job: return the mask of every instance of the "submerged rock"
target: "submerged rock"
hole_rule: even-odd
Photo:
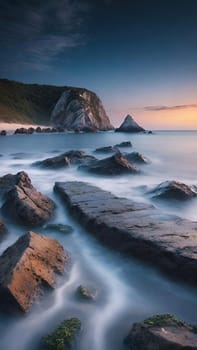
[[[113,129],[109,119],[100,100],[96,94],[90,91],[84,89],[78,90],[70,89],[63,92],[61,96],[57,102],[52,112],[51,116],[51,120],[54,125],[60,127],[66,128],[70,130],[87,131],[95,131],[100,130],[104,131]]]
[[[131,152],[133,153],[126,154],[124,155],[126,159],[130,162],[132,162],[142,164],[147,164],[151,162],[144,156],[138,152]]]
[[[139,126],[131,115],[127,115],[124,120],[122,124],[121,124],[119,128],[115,129],[115,132],[130,132],[132,133],[143,132],[146,130]]]
[[[149,194],[154,199],[174,200],[183,201],[188,200],[197,196],[197,187],[195,186],[189,186],[183,183],[175,181],[165,181],[157,186],[152,190],[146,193]]]
[[[183,349],[197,350],[197,328],[176,319],[175,316],[168,314],[162,315],[157,315],[150,318],[142,322],[134,324],[129,334],[125,340],[125,343],[128,349],[133,350],[185,350]]]
[[[83,151],[77,150],[72,150],[55,157],[48,158],[42,161],[35,162],[34,165],[49,168],[56,168],[67,167],[71,165],[74,165],[87,164],[92,161],[97,159],[95,157],[88,155]]]
[[[47,336],[42,339],[41,344],[40,350],[69,350],[73,349],[73,343],[75,340],[81,328],[81,321],[77,318],[72,318],[70,319],[64,320],[59,326],[57,329]]]
[[[124,198],[119,198],[112,194],[97,187],[81,182],[64,182],[55,184],[55,191],[60,194],[66,206],[74,216],[84,226],[102,243],[106,246],[121,253],[131,257],[135,257],[149,263],[169,275],[174,279],[179,279],[190,284],[197,285],[197,245],[196,241],[197,233],[197,222],[195,222],[166,214],[152,205],[144,203],[140,203]]]
[[[64,233],[71,233],[73,232],[73,228],[69,225],[61,224],[49,224],[45,226],[44,225],[44,229],[48,231],[56,231]]]
[[[58,275],[62,275],[69,266],[70,258],[67,252],[66,254],[63,248],[57,240],[42,236],[32,232],[30,232],[18,238],[17,242],[7,249],[0,258],[0,268],[1,272],[0,277],[0,308],[4,310],[13,312],[18,311],[27,312],[32,305],[48,290],[55,288]]]
[[[114,146],[107,146],[98,148],[93,152],[100,153],[116,153],[118,150],[118,148]]]
[[[48,197],[39,192],[34,188],[28,175],[24,172],[21,172],[14,175],[9,174],[3,177],[3,181],[6,185],[6,192],[5,201],[2,207],[2,209],[5,213],[18,221],[24,225],[37,226],[42,224],[51,218],[54,212],[55,207],[55,203]]]
[[[108,158],[103,159],[92,162],[87,165],[80,166],[79,168],[88,172],[93,173],[100,175],[111,175],[132,174],[136,174],[140,172],[138,168],[124,157],[124,155],[119,152],[112,156]]]
[[[129,141],[124,141],[119,144],[117,144],[113,147],[132,147],[132,143]]]

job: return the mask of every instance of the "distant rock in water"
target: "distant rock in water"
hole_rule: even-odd
[[[42,295],[48,290],[55,288],[58,275],[62,275],[69,266],[70,260],[68,253],[65,253],[63,248],[57,240],[42,236],[32,232],[30,232],[18,238],[17,242],[7,249],[0,258],[0,267],[1,271],[0,278],[0,308],[5,311],[14,312],[18,311],[27,312],[34,303],[39,300]]]
[[[67,167],[71,165],[74,165],[87,164],[92,161],[97,160],[94,156],[87,155],[84,151],[78,150],[73,150],[69,151],[54,157],[48,158],[44,160],[33,163],[35,166],[39,166],[53,169],[58,168]]]
[[[132,147],[132,143],[129,141],[124,141],[120,143],[115,145],[114,147]]]
[[[55,207],[55,203],[48,197],[39,192],[35,189],[31,183],[31,180],[25,172],[20,172],[15,175],[9,174],[0,179],[0,184],[5,181],[5,188],[3,189],[5,196],[5,201],[2,208],[6,215],[8,215],[15,219],[24,225],[30,225],[31,227],[40,225],[44,223],[51,218],[54,212]]]
[[[85,131],[96,131],[100,130],[104,131],[113,129],[113,128],[101,102],[101,101],[96,94],[90,91],[86,90],[76,90],[70,89],[64,91],[61,96],[58,100],[52,112],[51,117],[51,121],[55,126],[60,127],[66,128],[70,130]]]
[[[114,146],[104,146],[106,147],[101,147],[96,149],[94,152],[97,153],[116,153],[118,150],[118,148]]]
[[[115,129],[115,132],[128,132],[132,133],[143,132],[146,130],[139,126],[131,115],[127,115],[124,120],[122,124],[121,124],[119,128]]]
[[[188,200],[197,196],[197,187],[195,186],[189,186],[183,183],[175,181],[165,181],[157,186],[152,190],[146,193],[149,194],[153,199],[174,200],[183,201]]]
[[[124,155],[119,152],[112,156],[111,157],[100,160],[94,161],[87,165],[83,165],[78,168],[88,172],[93,173],[100,175],[111,175],[132,174],[136,174],[140,172],[138,168],[132,163],[127,160],[124,156]]]
[[[132,328],[129,334],[125,340],[125,344],[129,350],[185,350],[183,349],[197,350],[197,329],[196,327],[176,319],[175,316],[168,314],[164,314],[162,315],[156,315],[142,322],[134,323]]]

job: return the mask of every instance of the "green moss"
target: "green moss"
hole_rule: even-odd
[[[77,294],[82,298],[88,300],[93,300],[94,298],[93,292],[92,294],[91,292],[87,287],[80,285],[77,289]]]
[[[72,343],[74,340],[81,327],[81,323],[79,319],[75,318],[70,318],[72,319],[64,320],[56,330],[49,335],[43,338],[41,344],[41,350],[70,350],[72,347]]]
[[[155,315],[145,320],[144,319],[144,324],[148,325],[149,326],[159,326],[159,327],[176,324],[176,325],[180,325],[184,323],[183,322],[178,320],[175,316],[176,315],[170,314],[158,314],[160,315]]]
[[[73,232],[73,228],[71,226],[62,224],[49,224],[45,226],[44,229],[50,231],[58,231],[64,233],[69,233]]]

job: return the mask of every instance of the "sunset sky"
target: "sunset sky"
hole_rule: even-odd
[[[197,129],[197,0],[102,0],[98,1],[52,0],[45,1],[31,0],[8,0],[0,3],[0,31],[1,57],[0,73],[1,77],[25,82],[33,82],[60,85],[68,85],[85,87],[94,91],[101,97],[105,108],[113,124],[118,125],[126,114],[131,114],[147,129]]]

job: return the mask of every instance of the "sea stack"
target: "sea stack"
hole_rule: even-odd
[[[120,127],[115,130],[115,132],[127,132],[132,133],[143,132],[146,130],[141,127],[141,126],[137,124],[133,117],[131,115],[127,115],[124,120]]]
[[[51,117],[51,123],[57,127],[61,127],[65,128],[69,130],[86,131],[105,131],[114,129],[105,111],[101,101],[96,94],[90,91],[86,90],[76,90],[70,89],[63,92],[56,104],[52,112]]]

